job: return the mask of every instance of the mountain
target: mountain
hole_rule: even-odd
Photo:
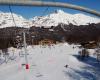
[[[15,20],[15,22],[17,27],[22,27],[29,28],[31,24],[31,21],[28,20],[24,18],[20,15],[13,13],[11,16],[11,14],[12,13],[9,13],[5,12],[7,13],[1,12],[0,13],[0,28],[9,27],[15,26],[14,22]],[[14,21],[13,21],[13,17],[15,17],[14,18]],[[12,15],[13,15],[14,16],[12,17]]]
[[[32,22],[34,26],[46,26],[47,27],[52,26],[56,26],[60,23],[68,24],[71,23],[74,25],[87,25],[89,23],[99,23],[100,21],[100,19],[99,18],[95,18],[81,13],[75,14],[70,14],[65,12],[61,10],[56,10],[55,12],[45,16],[39,17],[35,16],[37,17],[34,17]]]
[[[56,10],[56,11],[48,15],[44,16],[35,16],[32,20],[28,20],[24,18],[20,15],[13,13],[13,15],[14,16],[12,17],[11,13],[7,12],[6,13],[4,12],[0,12],[0,28],[9,27],[15,26],[14,22],[15,20],[15,22],[17,27],[21,27],[28,28],[32,26],[40,27],[43,26],[45,27],[56,26],[61,23],[66,24],[72,23],[74,25],[87,25],[89,23],[100,23],[100,19],[98,18],[92,17],[81,13],[75,14],[73,14],[67,13],[61,10]],[[13,22],[13,17],[15,18],[14,19],[14,20]]]

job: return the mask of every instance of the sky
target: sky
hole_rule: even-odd
[[[56,10],[60,9],[68,13],[74,14],[77,13],[84,13],[85,15],[85,13],[80,11],[66,8],[54,7],[48,7],[50,8],[44,7],[36,7],[32,6],[34,7],[26,6],[11,6],[12,12],[23,16],[24,18],[29,19],[35,16],[43,16],[51,13],[55,11]],[[100,11],[100,0],[40,0],[43,1],[49,1],[60,2],[69,3],[81,6],[90,8],[95,10]],[[0,11],[5,12],[10,12],[9,7],[5,5],[5,6],[0,5]]]

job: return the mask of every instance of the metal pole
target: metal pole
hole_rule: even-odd
[[[39,6],[43,7],[46,6],[59,7],[68,8],[78,10],[92,14],[93,14],[100,17],[100,12],[99,11],[95,11],[95,10],[84,7],[71,4],[67,3],[55,2],[48,2],[38,1],[24,0],[19,0],[21,1],[15,0],[0,0],[0,5],[6,5],[19,6]]]
[[[27,51],[26,47],[27,49],[26,40],[25,32],[23,32],[24,44],[25,56],[26,65],[25,63],[26,69],[29,69],[28,60],[27,55]]]

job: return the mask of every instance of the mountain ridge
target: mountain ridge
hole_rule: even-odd
[[[99,18],[95,18],[81,13],[73,14],[67,13],[61,10],[59,10],[55,11],[55,12],[45,16],[39,17],[34,17],[33,20],[33,25],[36,26],[44,26],[48,27],[52,26],[56,26],[60,23],[68,24],[71,23],[74,25],[87,25],[89,23],[99,23],[100,21],[100,19]]]
[[[9,27],[13,27],[11,26],[16,27],[22,27],[29,28],[31,24],[31,21],[28,20],[24,18],[20,15],[13,13],[11,14],[10,12],[0,12],[0,28]],[[12,18],[12,14],[14,16]],[[14,20],[13,22],[13,18],[14,17]],[[15,21],[15,24],[14,22]]]
[[[21,27],[28,28],[32,26],[41,27],[43,26],[47,28],[52,26],[56,26],[60,24],[61,23],[69,25],[69,23],[72,23],[74,25],[78,25],[76,26],[83,25],[88,25],[88,23],[100,23],[100,19],[98,18],[92,17],[81,13],[73,14],[67,13],[61,10],[56,10],[56,11],[50,14],[43,16],[36,16],[32,18],[32,20],[25,19],[25,18],[18,14],[14,13],[11,15],[11,13],[9,12],[0,12],[0,28],[16,26],[17,27]],[[16,25],[14,24],[13,20],[12,15],[13,15]]]

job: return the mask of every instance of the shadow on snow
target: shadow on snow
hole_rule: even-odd
[[[68,68],[65,72],[64,70],[65,75],[69,75],[67,76],[71,77],[72,80],[100,80],[100,62],[97,62],[96,58],[92,57],[86,57],[88,58],[85,57],[84,59],[80,59],[82,58],[78,55],[72,55],[77,58],[77,60],[85,64],[83,67],[80,67],[80,70],[75,69],[71,68]]]

